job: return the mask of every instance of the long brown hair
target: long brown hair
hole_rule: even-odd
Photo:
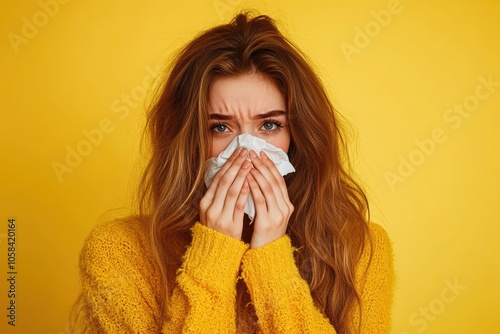
[[[142,178],[139,199],[140,218],[148,225],[153,248],[162,276],[163,298],[161,307],[163,315],[171,292],[176,270],[181,264],[183,254],[190,241],[190,229],[198,219],[198,204],[205,190],[204,182],[205,162],[209,157],[211,139],[209,130],[207,106],[210,86],[218,78],[257,72],[269,78],[283,94],[287,105],[288,124],[292,140],[288,156],[298,172],[286,176],[289,197],[295,208],[290,219],[287,232],[296,248],[296,262],[302,276],[309,284],[313,299],[339,333],[347,333],[352,326],[353,310],[360,307],[360,299],[354,283],[354,271],[369,235],[368,223],[369,213],[366,196],[351,176],[346,146],[339,122],[340,115],[333,107],[320,81],[306,60],[306,56],[279,32],[273,20],[266,15],[254,16],[246,12],[237,15],[229,24],[217,26],[201,33],[182,49],[174,59],[165,82],[158,92],[158,97],[147,116],[147,139],[150,146],[150,159]],[[237,307],[241,309],[244,301],[240,298]]]

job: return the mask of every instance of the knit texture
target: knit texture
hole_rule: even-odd
[[[160,293],[160,272],[155,264],[145,228],[140,223],[115,220],[95,227],[85,241],[80,257],[80,268],[83,296],[87,309],[86,316],[92,333],[246,333],[238,324],[236,310],[236,287],[239,271],[249,291],[254,309],[258,317],[259,333],[335,333],[333,326],[314,305],[307,282],[301,278],[293,258],[293,249],[289,237],[285,236],[260,248],[249,249],[247,244],[197,223],[192,228],[193,239],[184,256],[183,263],[177,272],[175,287],[167,309],[167,320],[162,323],[159,309]],[[390,328],[390,317],[394,283],[393,255],[390,241],[384,229],[377,224],[370,224],[374,246],[373,257],[367,274],[363,275],[368,264],[369,248],[363,255],[356,272],[356,284],[361,294],[362,306],[362,333],[388,333]],[[359,312],[354,313],[355,326],[359,321]]]

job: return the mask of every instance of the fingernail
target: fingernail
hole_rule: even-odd
[[[263,151],[261,151],[261,158],[264,159],[269,159],[269,158],[265,152]]]
[[[247,149],[243,148],[240,153],[240,155],[241,157],[246,156],[248,152],[247,153]]]
[[[250,156],[253,158],[257,158],[257,155],[255,151],[251,150],[250,152]]]
[[[245,169],[246,169],[250,167],[251,163],[251,162],[247,160],[243,163],[242,168]]]

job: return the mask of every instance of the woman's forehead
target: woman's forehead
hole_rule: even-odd
[[[275,110],[285,111],[286,107],[284,98],[280,91],[266,78],[262,75],[258,74],[246,74],[236,77],[222,77],[215,80],[210,90],[209,107],[209,114],[232,115],[236,117],[246,116],[253,117],[257,114],[266,113]]]

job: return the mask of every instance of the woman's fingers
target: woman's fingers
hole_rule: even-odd
[[[251,249],[261,247],[283,236],[286,232],[288,221],[293,210],[293,206],[289,200],[286,185],[284,180],[274,164],[262,151],[260,159],[255,152],[251,151],[250,156],[254,168],[247,176],[248,181],[254,201],[256,210],[255,225],[250,245]]]
[[[237,200],[236,202],[234,211],[233,216],[233,220],[236,221],[243,221],[244,214],[244,210],[247,202],[250,191],[250,189],[248,181],[246,178],[247,174],[246,173],[244,182]]]
[[[269,212],[274,212],[278,208],[280,203],[275,193],[275,189],[273,189],[273,185],[256,169],[252,169],[250,173],[252,177],[252,185],[257,186],[259,190],[258,193],[255,188],[254,191],[257,195],[253,197],[257,209],[259,203],[262,209],[264,209]],[[278,191],[281,195],[281,192],[278,188]]]
[[[236,176],[233,181],[231,185],[227,191],[224,197],[223,210],[226,210],[225,214],[230,218],[233,218],[238,209],[237,204],[243,200],[240,198],[242,194],[244,183],[245,185],[247,175],[250,171],[251,161],[244,161]],[[219,187],[218,192],[220,191],[222,195],[224,194],[222,188],[223,187]]]
[[[258,171],[251,171],[253,172],[248,174],[248,183],[250,187],[254,202],[256,211],[256,214],[254,222],[255,226],[253,232],[250,244],[250,248],[259,248],[285,235],[289,217],[286,213],[286,209],[283,211],[275,204],[270,203],[277,203],[271,199],[275,197],[273,193],[263,191],[257,180],[258,178],[261,183],[265,179],[260,175]]]
[[[220,179],[233,164],[240,154],[242,149],[237,148],[226,162],[216,174],[213,179],[204,196],[200,204],[200,209],[207,208],[211,204],[215,195],[218,185]]]
[[[248,183],[253,199],[254,205],[256,209],[256,212],[267,212],[267,206],[266,199],[263,194],[259,186],[259,185],[253,176],[253,172],[250,172],[247,177]]]
[[[230,203],[234,204],[238,196],[246,175],[251,168],[245,168],[240,174],[241,168],[246,161],[247,154],[247,150],[243,148],[239,153],[234,161],[216,181],[214,176],[214,182],[217,182],[216,185],[215,193],[212,200],[211,208],[216,211],[222,211],[222,209],[225,205],[227,196],[229,197]],[[239,181],[234,184],[236,180]],[[249,167],[249,164],[245,165]],[[229,161],[224,165],[228,164]]]
[[[288,208],[288,195],[285,182],[283,178],[272,161],[267,156],[264,152],[261,152],[261,156],[265,159],[260,159],[254,151],[250,151],[250,156],[254,167],[259,173],[253,171],[252,174],[261,188],[264,194],[270,194],[266,196],[266,200],[273,201],[268,203],[272,209],[275,201],[280,207],[287,206]],[[271,192],[275,196],[270,196]]]
[[[268,157],[266,153],[262,151],[261,153],[260,151],[260,156],[261,160],[264,164],[269,170],[275,178],[279,185],[279,186],[284,198],[288,200],[288,193],[286,183],[283,177],[280,173],[279,171],[272,160]]]
[[[243,217],[245,204],[250,190],[246,181],[246,177],[250,170],[251,162],[247,161],[248,151],[245,149],[237,149],[215,176],[211,184],[200,203],[200,219],[203,224],[222,233],[235,238],[241,239],[243,223]]]
[[[200,220],[206,225],[227,235],[237,238],[241,238],[244,211],[249,194],[251,193],[255,204],[256,213],[254,233],[252,237],[251,247],[259,247],[279,238],[285,234],[288,221],[293,209],[289,199],[285,181],[272,161],[262,151],[260,157],[254,151],[250,151],[250,161],[247,160],[249,153],[247,149],[237,149],[215,176],[200,204]]]

